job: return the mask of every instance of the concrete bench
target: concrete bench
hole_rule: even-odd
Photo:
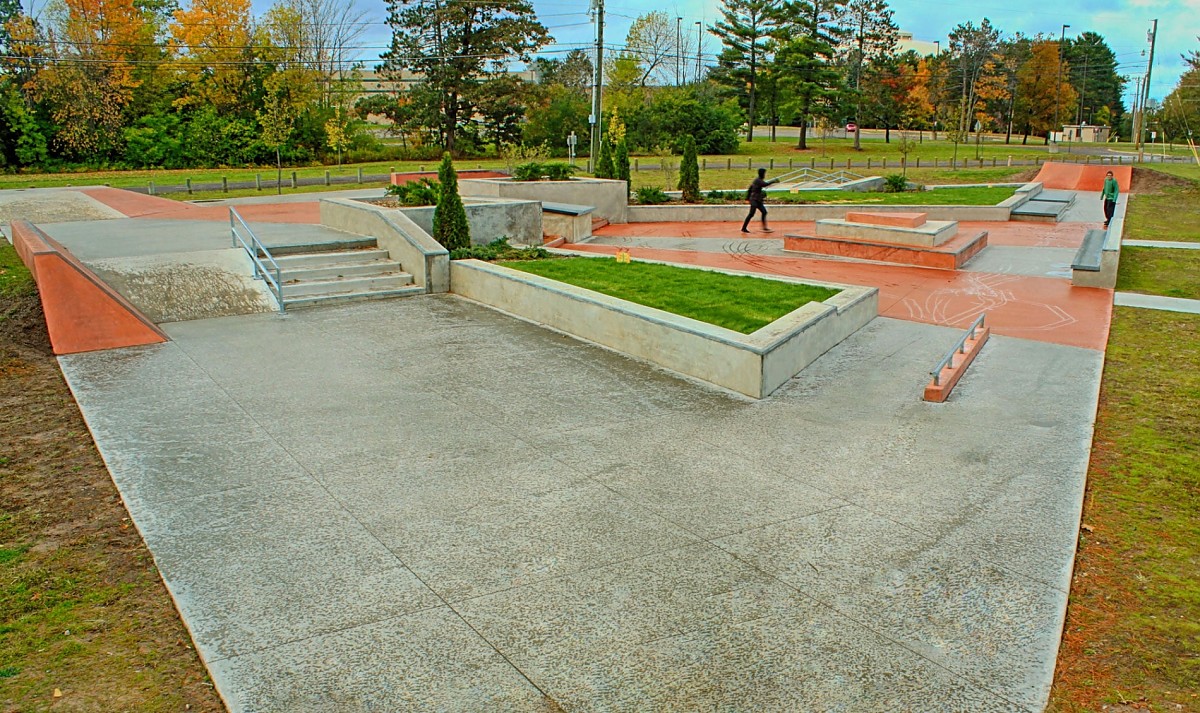
[[[1074,258],[1072,269],[1093,272],[1097,272],[1101,270],[1103,250],[1108,231],[1097,229],[1092,229],[1087,231],[1085,238]]]
[[[573,216],[580,216],[590,214],[596,209],[592,206],[542,201],[543,211],[557,214]]]
[[[543,221],[543,231],[545,235],[561,236],[568,242],[578,242],[591,236],[592,224],[591,215],[595,208],[591,206],[563,203],[542,201]]]

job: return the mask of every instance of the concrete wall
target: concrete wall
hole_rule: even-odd
[[[346,232],[374,237],[380,248],[388,250],[393,260],[400,262],[403,268],[413,276],[414,284],[423,287],[427,293],[449,291],[449,252],[409,218],[397,210],[346,199],[332,198],[320,200],[320,213],[322,225]]]
[[[999,206],[981,206],[895,205],[801,205],[767,204],[767,208],[771,221],[813,221],[821,219],[844,219],[846,212],[867,210],[880,213],[899,212],[926,212],[928,220],[949,221],[1008,221],[1012,208]],[[662,222],[742,221],[748,212],[748,205],[697,205],[629,206],[628,221],[632,223],[645,222]]]
[[[523,182],[501,179],[464,179],[459,182],[460,194],[464,196],[497,197],[553,202],[595,207],[594,217],[607,219],[611,223],[624,223],[628,221],[627,213],[628,205],[625,181],[588,178],[576,178],[569,181],[543,181]]]
[[[823,303],[809,303],[752,334],[747,335],[552,280],[479,261],[470,260],[451,263],[452,292],[510,314],[547,326],[755,398],[764,398],[830,348],[878,315],[878,291],[874,288],[838,286],[844,291]]]
[[[566,242],[578,242],[592,236],[592,217],[591,213],[580,215],[569,215],[543,212],[542,217],[544,234],[562,236]]]
[[[1072,286],[1114,289],[1116,285],[1125,213],[1128,198],[1128,194],[1122,193],[1118,200],[1118,205],[1107,232],[1101,256],[1101,267],[1100,271],[1072,270]]]
[[[541,245],[543,235],[542,207],[537,201],[464,197],[464,207],[466,212],[472,245],[483,245],[502,237],[508,238],[513,244]],[[432,233],[434,206],[403,207],[398,210],[407,216],[427,233]]]

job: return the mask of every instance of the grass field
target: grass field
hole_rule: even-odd
[[[822,287],[640,262],[621,264],[613,260],[595,257],[498,263],[504,266],[557,280],[622,299],[748,334],[811,301],[823,301],[839,291]]]
[[[1200,711],[1200,316],[1120,307],[1114,309],[1096,426],[1075,574],[1050,710],[1074,713],[1109,710]]]
[[[995,205],[1014,195],[1014,189],[1010,187],[957,187],[943,189],[897,193],[861,193],[838,191],[805,191],[792,194],[768,193],[771,198],[793,203],[805,204],[812,203],[836,203],[894,205]]]
[[[1200,250],[1124,246],[1121,251],[1119,274],[1116,290],[1189,299],[1200,299]]]
[[[11,246],[0,238],[0,431],[4,445],[0,452],[0,664],[0,711],[120,711],[217,713],[224,710],[161,581],[148,551],[134,528],[49,349],[45,325],[35,287]]]

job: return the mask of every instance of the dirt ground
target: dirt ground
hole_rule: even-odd
[[[0,297],[0,498],[0,711],[186,711],[215,712],[225,710],[196,654],[142,540],[132,524],[51,353],[37,294]]]

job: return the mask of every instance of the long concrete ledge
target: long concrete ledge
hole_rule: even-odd
[[[841,204],[837,205],[802,205],[768,204],[767,209],[772,221],[814,221],[824,219],[843,219],[846,213],[867,210],[877,213],[904,213],[919,212],[926,213],[929,220],[944,221],[1008,221],[1012,208],[1005,206],[904,205]],[[628,223],[651,222],[696,222],[719,221],[723,222],[742,221],[747,213],[747,205],[695,205],[630,206],[628,210]]]
[[[347,232],[374,237],[379,247],[389,251],[393,259],[399,261],[407,272],[413,275],[414,284],[423,288],[426,293],[446,292],[449,288],[449,252],[411,219],[399,211],[341,198],[328,198],[320,200],[320,216],[322,225]]]
[[[749,335],[527,273],[475,260],[451,262],[451,292],[523,319],[537,323],[757,399],[766,397],[821,355],[878,315],[878,289],[831,284],[843,291],[821,303],[809,303]],[[801,281],[755,274],[757,278],[793,282]]]
[[[1119,199],[1117,209],[1107,231],[1101,252],[1099,270],[1077,269],[1073,266],[1071,282],[1073,286],[1115,289],[1119,264],[1121,242],[1128,194],[1122,194]]]
[[[166,342],[168,337],[131,303],[96,275],[65,248],[28,221],[16,220],[11,223],[12,244],[37,283],[52,347],[55,354],[61,355]]]

